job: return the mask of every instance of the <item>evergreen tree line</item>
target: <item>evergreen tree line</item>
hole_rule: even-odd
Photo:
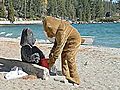
[[[85,21],[96,20],[96,19],[106,17],[107,12],[109,15],[107,16],[115,16],[120,14],[120,0],[116,3],[113,3],[112,0],[109,1],[109,2],[106,0],[48,0],[47,6],[44,2],[46,0],[4,0],[4,4],[3,2],[1,9],[0,7],[0,17],[6,18],[13,22],[15,20],[14,17],[28,19],[32,19],[30,20],[36,19],[40,19],[45,15],[47,14],[48,15],[54,16],[66,19],[73,20]]]

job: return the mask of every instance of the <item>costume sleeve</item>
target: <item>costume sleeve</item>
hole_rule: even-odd
[[[54,44],[50,52],[51,53],[53,53],[57,45],[56,39],[54,43]]]
[[[54,49],[53,54],[53,58],[56,59],[57,59],[60,54],[62,51],[65,44],[67,40],[65,30],[64,31],[65,27],[64,23],[61,23],[59,27],[58,28],[57,32],[56,33],[56,47]]]

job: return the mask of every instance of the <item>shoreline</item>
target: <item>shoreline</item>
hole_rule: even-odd
[[[21,37],[20,39],[20,37],[16,38],[2,37],[0,37],[0,41],[2,41],[3,43],[3,41],[16,42],[20,42]],[[42,40],[36,39],[36,43],[39,44],[43,45],[41,46],[48,45],[50,47],[54,46],[53,45],[53,43],[52,43],[48,40]],[[120,48],[114,47],[101,46],[97,45],[97,46],[90,44],[83,44],[80,46],[84,46],[82,47],[86,46],[90,47],[88,46],[92,47],[96,47],[107,48],[111,48],[120,49]],[[83,37],[84,37],[84,36],[83,35]]]
[[[32,20],[30,21],[15,21],[12,23],[9,21],[0,21],[0,25],[23,25],[36,24],[41,24],[42,26],[42,20]],[[113,23],[120,23],[120,21],[114,21],[112,22],[69,22],[72,24],[100,24]]]
[[[0,21],[0,25],[26,25],[29,24],[27,25],[32,24],[42,24],[42,23],[41,19],[40,21],[38,20],[34,21],[36,20],[32,21],[15,21],[12,23],[9,21]]]

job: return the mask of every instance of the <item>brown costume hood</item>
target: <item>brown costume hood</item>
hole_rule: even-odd
[[[60,24],[63,22],[67,24],[71,24],[70,23],[64,20],[53,17],[49,16],[48,16],[44,18],[43,23],[44,29],[47,34],[48,37],[55,37],[55,35]]]

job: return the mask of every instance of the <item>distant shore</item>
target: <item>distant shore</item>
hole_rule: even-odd
[[[42,24],[42,20],[33,20],[29,21],[14,21],[13,23],[9,21],[0,21],[0,25],[24,25],[29,24],[27,25],[32,24]],[[119,21],[107,22],[97,22],[93,21],[89,22],[77,21],[76,22],[68,21],[72,24],[94,24],[107,23],[120,23],[120,19]]]
[[[71,22],[69,23],[76,24],[95,24],[108,23],[120,23],[120,20],[116,21],[110,22],[102,22],[92,21],[88,22],[80,21]]]
[[[12,23],[9,21],[0,21],[0,25],[13,25],[11,24],[19,25],[24,24],[22,25],[27,24],[42,24],[42,23],[41,19],[39,22],[39,20],[33,21],[35,20],[31,21],[15,21]]]

